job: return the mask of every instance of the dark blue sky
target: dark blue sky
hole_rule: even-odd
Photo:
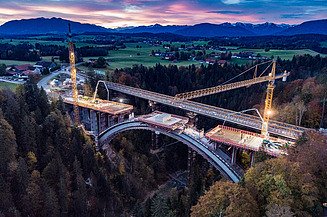
[[[108,27],[118,27],[142,25],[148,25],[158,23],[165,25],[172,24],[192,24],[206,22],[216,23],[229,22],[244,22],[261,23],[265,22],[286,23],[294,24],[309,20],[320,19],[327,19],[327,0],[187,0],[100,0],[86,1],[78,0],[0,0],[0,24],[9,20],[16,19],[42,17],[60,17],[77,21],[92,23]]]

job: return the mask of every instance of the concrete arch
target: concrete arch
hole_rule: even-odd
[[[127,121],[115,125],[109,128],[105,131],[100,134],[98,138],[98,142],[100,149],[105,144],[109,143],[116,135],[125,131],[134,130],[146,130],[158,132],[167,136],[175,139],[185,144],[192,149],[202,156],[212,165],[221,172],[224,177],[234,182],[239,182],[241,178],[241,174],[233,168],[230,163],[223,159],[219,154],[215,153],[207,148],[202,142],[184,133],[179,134],[179,133],[173,131],[169,132],[163,129],[155,127],[139,121]]]

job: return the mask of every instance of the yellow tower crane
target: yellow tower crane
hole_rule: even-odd
[[[269,75],[271,78],[268,82],[266,97],[265,102],[265,106],[264,110],[263,121],[262,125],[261,134],[265,136],[268,136],[268,125],[272,112],[271,107],[272,109],[272,103],[274,88],[275,87],[274,84],[276,77],[276,61],[273,61],[272,65],[272,69],[270,74]],[[285,81],[285,79],[283,76],[283,80]],[[284,75],[286,73],[285,71]]]
[[[235,78],[255,68],[254,78],[233,83],[225,84],[199,90],[193,91],[188,92],[175,95],[175,100],[185,100],[197,98],[218,93],[239,88],[251,86],[251,85],[268,81],[268,85],[266,97],[265,102],[265,107],[264,111],[262,127],[261,132],[262,135],[268,136],[268,126],[270,117],[272,113],[271,109],[272,107],[272,101],[274,88],[274,84],[275,80],[281,78],[282,78],[284,82],[289,74],[286,70],[283,74],[276,75],[276,60],[270,61],[270,65],[262,72],[260,76],[257,76],[258,66],[264,64],[269,63],[267,62],[262,63],[254,66],[243,72],[239,75],[235,77]],[[272,66],[271,73],[266,76],[261,76],[261,75],[265,73],[270,66]]]
[[[74,42],[73,44],[72,39],[71,26],[69,22],[68,27],[69,30],[68,35],[68,45],[69,53],[70,69],[72,84],[72,95],[74,102],[74,123],[75,125],[79,125],[79,118],[78,99],[78,93],[76,76],[75,57],[74,46]]]

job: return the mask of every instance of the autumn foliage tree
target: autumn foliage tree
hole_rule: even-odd
[[[215,183],[205,194],[205,195],[201,197],[196,205],[192,207],[191,212],[191,217],[204,216],[202,217],[221,216],[235,217],[239,216],[250,217],[254,217],[259,216],[259,210],[255,200],[253,199],[251,195],[247,189],[237,184],[228,182],[221,181]]]

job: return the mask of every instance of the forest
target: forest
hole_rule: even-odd
[[[325,169],[327,165],[326,137],[316,132],[307,132],[289,152],[288,156],[276,159],[269,159],[260,152],[256,156],[256,165],[246,172],[243,180],[237,184],[229,183],[199,155],[193,155],[186,146],[179,143],[168,147],[162,152],[156,155],[151,153],[153,134],[141,131],[137,132],[127,132],[117,136],[111,144],[115,156],[109,157],[95,148],[91,138],[85,135],[81,129],[72,125],[70,118],[66,113],[62,99],[49,101],[44,90],[38,89],[33,79],[13,92],[9,90],[0,90],[0,216],[144,216],[148,217],[177,216],[257,216],[318,216],[322,211],[322,203],[327,200],[327,174]],[[325,98],[327,82],[327,58],[306,56],[296,56],[291,60],[278,60],[278,69],[291,71],[291,75],[287,83],[277,82],[274,104],[274,108],[281,108],[274,118],[313,128],[326,127],[326,118],[322,118],[323,110],[321,100]],[[163,66],[159,64],[153,67],[135,66],[131,68],[119,69],[107,74],[105,78],[90,73],[89,86],[94,88],[98,79],[105,79],[171,95],[182,92],[217,85],[237,75],[249,66],[229,65],[221,66],[217,64],[198,67]],[[252,107],[262,108],[266,88],[264,84],[207,97],[199,100],[206,103],[235,110],[240,110]],[[162,192],[159,188],[170,182],[170,174],[189,170],[187,185],[183,187],[174,187]],[[136,105],[136,113],[144,113],[149,109],[145,101],[129,98],[130,102]],[[212,128],[217,122],[199,116],[198,127]],[[158,141],[160,146],[171,144],[174,140],[160,135]],[[183,112],[160,106],[160,109],[178,114]],[[192,157],[191,167],[186,163],[190,153]],[[238,79],[252,78],[253,74],[244,75]],[[287,107],[299,109],[291,112]]]
[[[6,43],[0,43],[0,59],[7,60],[31,61],[39,61],[42,56],[59,56],[61,61],[69,62],[68,59],[68,51],[66,46],[56,45],[45,45],[38,43],[34,45],[29,43],[21,43],[17,45]],[[119,48],[114,45],[108,45],[99,47],[93,46],[84,46],[76,48],[77,56],[82,57],[92,57],[107,56],[110,50],[116,50],[120,48]]]
[[[235,46],[250,49],[263,49],[261,48],[270,49],[288,50],[301,49],[310,49],[315,51],[319,53],[326,54],[327,50],[324,46],[323,48],[320,43],[327,40],[327,35],[317,35],[309,34],[307,35],[281,36],[264,36],[248,37],[226,38],[216,38],[208,43],[209,45],[220,46]]]

